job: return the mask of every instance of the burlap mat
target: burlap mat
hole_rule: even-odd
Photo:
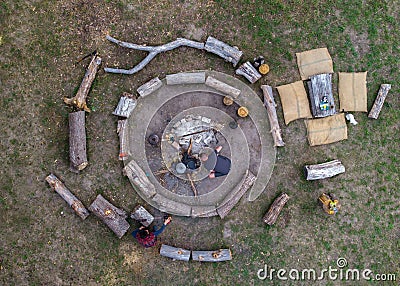
[[[320,49],[315,49],[299,53],[296,53],[297,61],[298,66],[300,74],[302,80],[307,80],[310,76],[318,74],[327,73],[333,73],[333,64],[332,59],[329,53],[327,48],[318,48]]]
[[[367,72],[362,72],[358,73],[339,73],[339,86],[338,86],[340,105],[340,110],[348,111],[352,111],[367,112],[367,93],[366,80]]]
[[[310,146],[313,146],[327,144],[347,139],[347,127],[344,113],[340,113],[335,115],[326,117],[319,119],[306,120],[307,135]]]
[[[308,97],[302,81],[298,81],[293,83],[285,85],[279,86],[277,88],[281,100],[284,116],[286,126],[292,121],[301,118],[312,118],[309,103]]]

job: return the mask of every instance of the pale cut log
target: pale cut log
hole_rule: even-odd
[[[332,160],[334,161],[326,162],[321,164],[311,165],[306,165],[304,168],[305,175],[307,180],[315,180],[328,178],[345,172],[345,168],[343,164],[338,160]]]
[[[93,213],[99,218],[116,234],[119,239],[126,233],[130,226],[128,222],[126,221],[127,215],[125,211],[116,207],[109,202],[100,194],[99,194],[89,207],[89,210]]]
[[[69,190],[54,174],[51,174],[46,177],[46,180],[55,192],[57,192],[67,203],[83,221],[85,219],[89,216],[89,212],[83,204],[76,196],[72,194]]]
[[[182,46],[186,46],[198,49],[204,49],[204,43],[194,41],[183,38],[179,38],[176,40],[166,44],[158,46],[139,45],[131,43],[125,42],[120,41],[108,35],[107,34],[107,39],[112,42],[117,44],[122,47],[138,50],[149,52],[149,54],[137,65],[131,69],[127,70],[126,69],[108,68],[103,69],[107,72],[112,73],[128,74],[131,75],[141,70],[158,54],[162,52],[170,51],[171,50]]]
[[[129,118],[132,112],[135,108],[137,104],[137,100],[135,99],[134,95],[124,92],[122,97],[121,97],[119,102],[116,108],[112,114],[118,116],[122,117]]]
[[[85,118],[85,111],[76,111],[78,112],[69,113],[69,155],[70,159],[71,171],[78,172],[84,169],[88,165],[86,143]]]
[[[274,141],[274,146],[283,147],[285,144],[282,138],[281,132],[281,128],[280,128],[277,116],[276,107],[277,106],[274,100],[272,89],[272,87],[268,85],[261,85],[261,88],[263,92],[264,98],[264,104],[267,109],[268,116],[271,126],[271,131]]]
[[[173,260],[189,261],[191,253],[191,251],[189,250],[174,247],[163,244],[162,245],[160,251],[160,255],[170,258],[175,259]]]
[[[117,125],[117,133],[119,137],[120,145],[119,160],[125,160],[129,158],[130,154],[128,147],[128,143],[126,142],[126,138],[125,134],[126,132],[127,120],[126,119],[124,120],[118,120]]]
[[[225,83],[214,78],[215,77],[208,76],[205,83],[206,85],[211,87],[219,91],[231,96],[236,99],[240,95],[241,91],[241,90],[238,89]]]
[[[263,219],[264,222],[269,225],[273,225],[276,221],[278,216],[289,199],[289,197],[286,193],[282,193],[279,197],[276,198],[264,216]]]
[[[237,193],[228,201],[222,205],[217,208],[217,212],[219,216],[220,216],[222,220],[233,208],[239,201],[244,194],[249,190],[254,183],[256,179],[255,175],[249,171],[247,171],[247,173]]]
[[[99,68],[101,64],[102,60],[97,54],[95,54],[92,59],[85,74],[81,84],[75,96],[76,97],[70,98],[64,97],[64,102],[69,105],[72,105],[80,109],[82,109],[88,112],[90,112],[90,110],[87,106],[86,99],[96,75]]]
[[[206,51],[213,53],[219,56],[229,62],[233,64],[234,68],[237,65],[241,58],[243,54],[243,52],[241,51],[236,47],[229,46],[229,45],[217,39],[210,36],[209,35],[206,42],[204,47]]]
[[[205,83],[205,79],[206,77],[205,72],[190,72],[186,73],[182,73],[172,74],[166,75],[166,81],[167,85],[189,84],[201,84]]]
[[[381,84],[378,94],[372,107],[368,115],[368,117],[373,119],[377,119],[382,108],[385,100],[388,93],[391,88],[391,84]]]
[[[194,261],[207,262],[219,262],[232,260],[232,255],[230,249],[218,249],[220,250],[208,251],[192,251],[192,258]]]
[[[130,216],[131,218],[136,220],[142,224],[143,225],[147,227],[154,221],[154,218],[143,206],[139,205],[135,207]]]
[[[249,82],[253,84],[261,78],[261,74],[257,71],[249,61],[247,61],[238,68],[235,72],[237,75],[241,75],[245,77]]]
[[[151,198],[156,194],[155,187],[150,181],[146,175],[146,174],[137,163],[133,160],[131,160],[128,165],[125,166],[123,170],[124,175],[128,176],[130,180],[141,192],[144,195],[148,198]]]
[[[156,77],[142,85],[137,89],[137,91],[141,97],[144,97],[154,92],[159,89],[162,85],[162,81],[157,77]]]

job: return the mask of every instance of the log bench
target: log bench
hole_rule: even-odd
[[[162,85],[162,81],[157,77],[156,77],[142,85],[137,89],[137,91],[141,97],[144,97],[154,92],[159,89]]]
[[[236,47],[229,46],[229,45],[217,39],[210,36],[209,36],[205,44],[204,49],[209,52],[213,53],[219,56],[229,62],[233,64],[234,68],[237,65],[241,58],[243,54],[243,52],[241,51]]]
[[[320,164],[312,165],[306,165],[304,168],[304,172],[307,180],[315,180],[328,178],[345,172],[345,168],[342,163],[338,160],[334,160],[332,161]]]
[[[324,117],[332,115],[336,113],[335,107],[332,90],[332,74],[319,74],[311,76],[309,81],[307,81],[308,88],[311,107],[311,111],[314,117]],[[323,100],[326,99],[326,101]]]
[[[219,262],[232,260],[232,255],[230,249],[218,249],[220,250],[202,251],[192,251],[192,258],[194,261],[207,262]]]
[[[206,77],[205,72],[189,72],[185,73],[181,73],[173,74],[166,75],[166,81],[167,85],[171,85],[190,84],[204,84],[205,82]]]
[[[171,246],[167,246],[169,245],[162,244],[160,251],[160,255],[161,255],[165,257],[171,258],[174,260],[189,261],[191,255],[191,251],[186,249],[178,248]]]
[[[270,207],[265,215],[264,214],[263,220],[265,223],[271,226],[272,225],[276,222],[277,218],[285,205],[289,199],[289,197],[286,193],[282,193],[281,195],[276,198]]]
[[[154,218],[143,206],[139,205],[135,207],[130,216],[133,219],[137,221],[146,227],[148,227],[154,220]]]
[[[123,170],[124,175],[126,175],[135,186],[135,187],[139,188],[144,195],[148,198],[152,198],[157,193],[155,190],[155,186],[150,181],[146,175],[146,174],[137,163],[133,160],[131,160],[128,165],[125,166]]]
[[[215,89],[216,90],[228,95],[232,96],[235,100],[240,95],[241,91],[241,90],[238,89],[225,83],[214,78],[215,77],[208,76],[205,83],[208,86]]]

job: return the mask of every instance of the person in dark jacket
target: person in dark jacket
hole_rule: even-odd
[[[138,229],[132,232],[132,235],[139,243],[140,244],[146,248],[152,247],[152,246],[156,245],[157,240],[157,236],[161,234],[164,230],[167,224],[168,225],[171,221],[171,217],[169,217],[165,219],[163,224],[157,231],[155,227],[154,226],[153,231],[151,231],[146,227],[142,226]]]
[[[200,158],[202,162],[204,162],[205,166],[207,166],[209,161],[215,161],[215,165],[211,171],[210,172],[209,177],[210,179],[227,175],[229,173],[231,166],[231,160],[228,158],[219,154],[222,149],[222,146],[218,146],[215,150],[214,152],[209,155],[205,154],[206,153],[201,154]]]

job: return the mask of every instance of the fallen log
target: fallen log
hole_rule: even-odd
[[[46,180],[55,192],[57,192],[67,203],[75,212],[80,218],[84,220],[85,219],[89,216],[89,212],[83,204],[76,196],[72,194],[69,190],[54,174],[51,174],[46,177]]]
[[[157,193],[155,189],[155,187],[141,167],[133,160],[131,160],[128,165],[125,166],[123,170],[124,175],[126,175],[134,186],[138,188],[141,192],[144,195],[148,198],[152,198]]]
[[[228,45],[225,43],[210,36],[209,35],[206,42],[204,47],[206,51],[213,53],[221,57],[227,61],[233,64],[234,68],[238,63],[243,53],[243,52],[238,49],[237,47],[233,47]]]
[[[143,225],[147,227],[154,221],[154,218],[143,206],[139,205],[135,207],[130,216],[131,218],[136,220],[142,224]]]
[[[162,52],[170,51],[171,50],[182,46],[186,46],[198,49],[204,49],[204,43],[193,41],[183,38],[179,38],[176,40],[166,44],[158,46],[139,45],[131,43],[125,42],[120,41],[108,35],[107,34],[107,39],[112,42],[117,44],[122,47],[138,50],[149,52],[149,54],[137,65],[131,69],[127,70],[126,69],[108,68],[104,68],[105,72],[114,73],[127,74],[131,75],[141,70],[158,54]]]
[[[160,255],[170,258],[175,259],[173,260],[189,261],[191,253],[191,251],[180,248],[178,248],[162,244],[160,251]]]
[[[207,262],[216,262],[227,261],[232,260],[232,255],[230,249],[218,249],[220,250],[210,251],[192,251],[192,258],[194,261]]]
[[[182,73],[172,74],[166,75],[166,81],[167,85],[189,84],[204,84],[205,82],[206,77],[205,72],[188,72],[186,73]]]
[[[118,120],[117,125],[117,133],[119,137],[120,145],[119,160],[125,160],[129,158],[130,154],[125,137],[126,127],[127,120],[126,119],[124,120]]]
[[[64,97],[64,102],[69,105],[72,105],[80,109],[85,111],[90,112],[90,110],[87,106],[86,99],[96,75],[99,68],[101,64],[102,60],[97,54],[95,54],[92,59],[89,65],[78,91],[75,96],[76,97],[70,98]]]
[[[78,172],[84,169],[88,165],[86,143],[85,118],[85,111],[76,111],[78,112],[69,113],[69,154],[71,167],[71,171]]]
[[[162,84],[161,80],[157,77],[156,77],[142,85],[137,89],[137,91],[141,97],[144,97],[150,94],[159,89],[162,85]]]
[[[112,114],[118,116],[128,118],[136,106],[137,102],[134,95],[124,92],[122,97],[121,97],[119,102],[116,108]]]
[[[263,219],[264,222],[269,225],[273,225],[276,221],[278,216],[289,199],[289,197],[286,193],[282,193],[279,197],[276,198],[264,216]]]
[[[372,107],[368,115],[368,117],[373,119],[377,119],[382,108],[385,100],[388,93],[391,88],[391,84],[381,84],[378,94]]]
[[[264,104],[267,109],[268,116],[271,126],[271,131],[274,141],[274,146],[278,146],[280,147],[285,145],[285,144],[282,138],[281,131],[278,120],[276,110],[276,103],[275,103],[272,91],[272,87],[268,85],[261,85],[261,88],[263,92],[264,98]]]
[[[312,165],[306,165],[304,168],[305,175],[307,180],[314,180],[323,179],[335,176],[336,175],[345,172],[345,168],[342,163],[338,160],[334,160],[332,161],[320,164]]]
[[[242,91],[238,89],[225,83],[214,78],[210,76],[208,76],[205,83],[206,85],[211,87],[219,91],[231,96],[236,99],[240,94],[241,92]]]
[[[241,75],[245,77],[249,82],[253,84],[261,78],[261,74],[257,71],[249,61],[247,61],[238,68],[235,72],[237,75]]]
[[[99,194],[89,207],[89,210],[95,214],[99,218],[120,238],[126,233],[130,226],[128,222],[126,221],[127,215],[125,211],[116,207],[106,200],[103,196]]]

